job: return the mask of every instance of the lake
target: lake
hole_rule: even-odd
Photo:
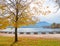
[[[23,33],[29,32],[33,33],[34,32],[38,32],[40,34],[42,32],[47,32],[45,33],[52,32],[60,32],[60,29],[56,29],[44,28],[18,28],[18,33],[21,32],[25,32]],[[14,28],[6,28],[8,29],[0,30],[0,31],[7,32],[14,32]]]

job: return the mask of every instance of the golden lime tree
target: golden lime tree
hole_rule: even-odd
[[[37,0],[39,1],[35,0],[0,0],[0,29],[4,29],[8,27],[9,26],[13,26],[15,29],[15,42],[17,42],[18,41],[17,32],[18,27],[25,26],[27,26],[31,24],[34,24],[40,21],[39,20],[37,17],[37,16],[43,14],[41,15],[46,15],[51,13],[51,10],[49,6],[44,6],[44,2],[45,4],[46,0]]]

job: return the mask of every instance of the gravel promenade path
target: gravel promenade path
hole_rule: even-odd
[[[27,35],[23,34],[19,35],[18,33],[18,37],[30,37],[41,38],[55,38],[60,39],[60,34],[46,34],[34,35]],[[0,36],[12,37],[14,37],[14,34],[12,34],[0,33]]]

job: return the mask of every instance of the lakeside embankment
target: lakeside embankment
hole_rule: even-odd
[[[32,35],[24,34],[18,34],[18,37],[30,37],[34,38],[32,37],[39,38],[53,38],[60,39],[60,34],[42,34],[36,35],[32,34],[34,35],[30,34]],[[12,37],[14,37],[14,34],[12,34],[0,33],[0,36]]]

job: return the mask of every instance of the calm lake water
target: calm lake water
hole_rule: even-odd
[[[56,31],[60,31],[60,29],[55,29],[43,28],[18,28],[18,32],[51,32]],[[5,31],[10,32],[10,31],[14,32],[14,28],[6,28],[8,29],[0,30],[1,31]]]

